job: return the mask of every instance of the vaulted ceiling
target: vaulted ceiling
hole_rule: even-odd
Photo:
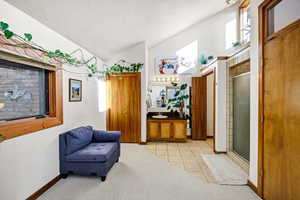
[[[149,46],[153,46],[190,26],[198,21],[216,13],[225,8],[225,1],[221,0],[125,0],[25,0],[6,0],[6,1],[72,41],[80,45],[101,58],[105,60],[110,58],[121,51],[142,41],[148,41]]]

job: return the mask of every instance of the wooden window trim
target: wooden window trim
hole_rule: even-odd
[[[63,94],[62,83],[63,85],[62,79],[63,73],[61,69],[56,71],[49,71],[49,115],[44,118],[37,119],[35,118],[30,118],[11,121],[5,122],[0,122],[0,134],[4,136],[1,140],[9,139],[38,131],[57,126],[63,124]]]
[[[250,0],[245,0],[240,4],[239,9],[242,9],[248,7],[250,4]]]

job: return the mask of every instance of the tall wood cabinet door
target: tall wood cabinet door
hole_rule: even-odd
[[[264,47],[264,91],[263,95],[264,101],[263,105],[264,111],[263,144],[263,194],[265,199],[270,200],[293,200],[300,199],[300,118],[300,20],[298,20],[298,25],[293,30],[287,31],[282,35],[280,35],[267,42]]]
[[[141,102],[140,104],[141,96],[140,77],[140,73],[126,73],[119,75],[112,75],[108,77],[107,84],[107,110],[108,114],[107,117],[107,130],[118,130],[122,132],[121,138],[121,142],[140,142],[141,122]]]
[[[203,140],[206,139],[207,135],[206,131],[207,127],[207,87],[207,81],[206,77],[193,77],[192,80],[192,139],[198,140],[201,139]]]

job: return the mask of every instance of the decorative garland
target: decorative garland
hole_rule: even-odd
[[[3,44],[16,47],[24,48],[28,48],[40,51],[43,53],[46,58],[55,60],[57,62],[63,64],[68,64],[76,66],[76,67],[85,66],[89,69],[89,71],[88,75],[91,76],[95,75],[100,72],[97,71],[97,59],[94,55],[88,59],[84,59],[83,53],[81,49],[78,49],[70,53],[66,53],[58,49],[54,51],[51,51],[46,49],[41,46],[36,44],[37,43],[32,42],[33,36],[29,33],[25,33],[21,36],[15,33],[9,29],[9,25],[1,20],[0,25],[0,31],[3,32],[4,36],[8,39],[14,38],[18,43],[16,44],[6,43],[0,42]],[[75,53],[80,53],[81,59],[74,57]]]
[[[144,64],[140,63],[129,63],[124,60],[119,60],[119,61],[110,67],[105,69],[104,74],[106,74],[107,75],[113,73],[121,74],[125,72],[139,72],[141,68],[142,68]]]
[[[2,44],[22,48],[27,48],[37,50],[43,53],[43,54],[46,59],[53,60],[58,63],[63,64],[67,64],[72,65],[77,67],[86,66],[89,70],[88,76],[90,77],[96,75],[107,75],[113,73],[136,72],[140,70],[143,65],[142,63],[131,63],[133,64],[128,63],[124,60],[121,60],[112,66],[108,67],[103,71],[98,71],[97,66],[97,57],[93,56],[87,59],[84,58],[83,52],[80,48],[70,53],[66,53],[58,49],[54,51],[48,50],[37,44],[32,41],[33,37],[31,33],[25,33],[21,36],[15,33],[9,29],[9,25],[1,20],[0,22],[0,30],[4,35],[8,39],[14,38],[18,43],[16,44],[0,42]],[[80,59],[73,56],[79,53],[80,55]]]

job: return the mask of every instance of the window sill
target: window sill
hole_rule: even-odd
[[[23,135],[38,131],[57,126],[63,124],[63,119],[62,119],[55,117],[46,117],[39,119],[33,118],[18,120],[7,122],[0,123],[0,134],[4,135],[6,138],[4,139],[9,139]]]

